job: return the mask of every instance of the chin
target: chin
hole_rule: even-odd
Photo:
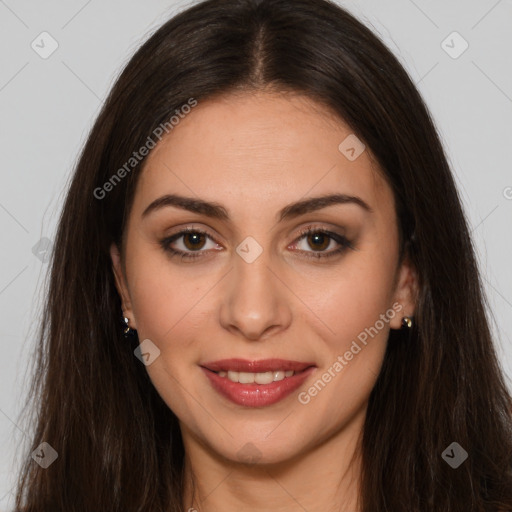
[[[262,436],[260,441],[254,439],[254,437],[248,437],[246,440],[242,439],[231,440],[229,446],[212,446],[213,449],[224,458],[235,464],[244,464],[258,466],[284,463],[296,457],[301,451],[298,441],[293,438],[288,437],[284,445],[282,439],[276,439],[272,440],[266,439]]]

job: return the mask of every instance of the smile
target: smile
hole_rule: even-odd
[[[213,388],[223,397],[236,404],[248,407],[261,407],[271,405],[284,399],[296,390],[309,377],[316,367],[313,363],[307,363],[278,359],[271,359],[255,361],[250,361],[239,359],[230,359],[211,362],[200,365]]]
[[[250,372],[222,371],[216,373],[221,377],[225,377],[231,381],[246,384],[256,383],[257,384],[268,384],[272,382],[276,382],[292,376],[296,373],[292,370],[276,370],[278,371],[273,371],[253,373]]]

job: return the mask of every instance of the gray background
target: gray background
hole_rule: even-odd
[[[19,419],[25,391],[36,325],[39,319],[46,264],[41,250],[33,255],[33,247],[44,237],[52,240],[68,180],[80,149],[106,95],[119,71],[140,44],[171,15],[189,3],[158,0],[132,2],[87,0],[45,1],[0,0],[0,65],[1,152],[0,224],[2,235],[2,264],[0,268],[0,340],[2,351],[0,364],[0,511],[11,507],[18,444],[29,440]],[[512,0],[435,1],[415,0],[365,1],[340,2],[382,37],[410,73],[431,110],[448,153],[469,218],[493,318],[498,351],[512,390],[512,274],[510,265],[512,252],[511,222],[512,218],[512,58]],[[30,46],[34,42],[48,51],[51,40],[38,37],[45,30],[58,44],[57,50],[45,60]],[[456,30],[462,38],[449,35]],[[465,40],[469,46],[461,55]]]

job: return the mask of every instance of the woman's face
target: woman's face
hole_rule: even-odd
[[[136,328],[147,359],[146,369],[158,393],[179,418],[186,448],[198,447],[232,461],[282,462],[330,442],[355,438],[361,430],[369,396],[381,367],[390,328],[400,328],[401,317],[413,314],[414,273],[406,263],[398,267],[398,233],[392,191],[372,164],[371,156],[346,125],[310,99],[261,92],[201,102],[150,152],[139,180],[127,226],[124,274],[116,245],[111,250],[118,290],[131,327]],[[300,234],[307,227],[312,233]]]

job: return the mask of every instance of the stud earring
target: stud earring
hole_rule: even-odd
[[[136,330],[129,327],[129,319],[123,315],[124,320],[125,328],[123,332],[125,338],[128,338],[132,336],[136,333]]]
[[[413,317],[405,316],[401,318],[403,319],[402,320],[401,324],[402,328],[406,328],[410,329],[412,326]]]

